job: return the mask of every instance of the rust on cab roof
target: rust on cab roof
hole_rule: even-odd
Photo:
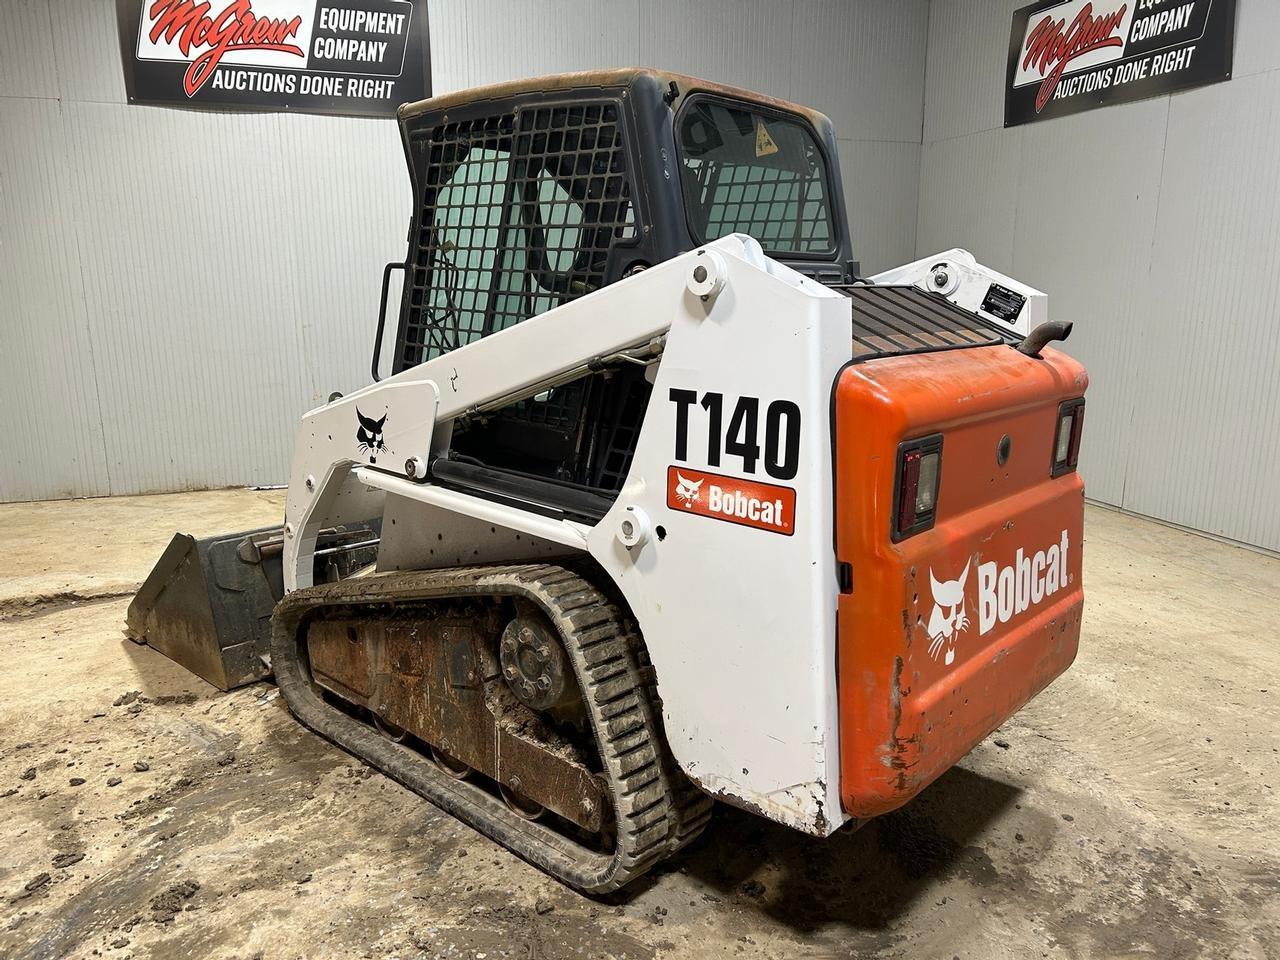
[[[402,120],[453,107],[485,100],[503,99],[524,94],[596,87],[628,87],[639,78],[650,77],[664,87],[675,82],[682,97],[694,92],[705,92],[764,105],[780,111],[801,115],[820,130],[830,125],[829,119],[820,111],[784,100],[745,89],[681,74],[644,67],[627,67],[563,73],[509,81],[450,92],[426,99],[401,105],[398,115]]]

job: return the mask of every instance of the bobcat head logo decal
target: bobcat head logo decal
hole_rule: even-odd
[[[934,605],[928,624],[928,630],[930,641],[929,652],[935,661],[945,646],[944,664],[949,665],[953,663],[955,654],[954,646],[959,634],[970,626],[965,609],[965,588],[971,565],[971,560],[965,567],[959,578],[944,582],[937,581],[931,568],[929,572]]]
[[[388,416],[384,414],[382,418],[375,420],[364,415],[356,408],[358,424],[356,435],[359,451],[369,457],[370,464],[377,464],[377,454],[386,452],[387,448],[383,438],[383,429]]]
[[[700,489],[706,479],[700,480],[695,483],[689,480],[677,472],[676,476],[678,481],[675,493],[686,508],[690,508],[700,497]]]

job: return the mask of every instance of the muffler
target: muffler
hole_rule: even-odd
[[[149,645],[224,691],[271,676],[269,656],[272,610],[284,594],[282,562],[284,533],[281,527],[264,528],[202,539],[176,533],[130,604],[126,617],[126,635],[136,643]],[[345,525],[321,531],[316,544],[314,583],[341,579],[376,560],[381,520]]]

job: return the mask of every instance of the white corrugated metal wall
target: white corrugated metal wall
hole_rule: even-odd
[[[410,199],[395,122],[276,114],[225,114],[126,105],[113,4],[108,0],[5,0],[0,5],[0,448],[0,501],[102,495],[283,481],[298,416],[333,390],[349,390],[366,382],[382,263],[402,256]],[[923,0],[430,0],[433,71],[436,92],[538,73],[640,63],[693,73],[811,104],[830,114],[838,127],[857,255],[870,270],[905,261],[914,255],[928,5]]]
[[[994,266],[1048,290],[1055,315],[1078,321],[1070,347],[1093,372],[1084,470],[1094,499],[1245,542],[1280,550],[1280,333],[1274,315],[1280,172],[1272,158],[1280,142],[1280,54],[1268,39],[1280,31],[1280,3],[1239,0],[1235,78],[1227,84],[1006,131],[1002,126],[1003,65],[1011,13],[1023,0],[700,0],[434,0],[431,11],[434,79],[438,92],[545,72],[642,63],[699,74],[815,105],[836,121],[857,255],[871,271],[958,243]],[[401,255],[410,199],[393,122],[276,114],[213,114],[126,105],[112,4],[106,0],[8,0],[0,12],[0,501],[277,482],[285,476],[296,417],[329,393],[365,383],[381,264]]]
[[[1091,378],[1082,465],[1090,497],[1129,510],[1272,550],[1280,550],[1280,273],[1275,268],[1280,219],[1280,70],[1280,4],[1272,0],[1238,0],[1234,77],[1223,84],[1007,130],[1003,128],[1003,82],[1011,14],[1027,0],[933,0],[931,6],[917,249],[921,256],[960,244],[982,261],[1047,291],[1052,315],[1077,324],[1066,349],[1088,364]]]

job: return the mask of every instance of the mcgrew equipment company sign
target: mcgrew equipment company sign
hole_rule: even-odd
[[[130,102],[206,108],[253,108],[355,115],[394,115],[397,105],[431,95],[426,0],[117,0],[124,72]]]
[[[1142,99],[1227,79],[1231,76],[1236,0],[1041,0],[1014,12],[1006,79],[1005,126],[1010,126],[1076,113],[1096,107]]]

